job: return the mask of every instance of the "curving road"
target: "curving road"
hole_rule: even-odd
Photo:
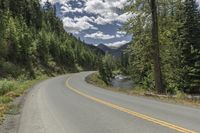
[[[87,84],[84,80],[87,75],[92,72],[83,72],[81,73],[61,76],[44,81],[33,88],[28,94],[22,113],[18,133],[171,133],[182,132],[186,133],[193,132],[200,132],[200,109],[178,105],[166,103],[140,97],[132,96],[109,91]]]

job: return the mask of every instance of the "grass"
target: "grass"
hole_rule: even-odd
[[[32,80],[22,79],[14,80],[10,80],[6,79],[0,80],[0,124],[4,119],[4,115],[7,114],[15,114],[19,113],[19,107],[12,105],[12,101],[17,97],[18,97],[24,94],[26,90],[35,84],[42,80],[48,78],[45,76],[41,76],[36,79]]]
[[[108,87],[110,87],[99,77],[101,76],[97,73],[92,73],[92,74],[86,77],[86,81],[89,83],[103,88]]]
[[[9,109],[5,112],[5,114],[14,115],[16,115],[20,113],[20,107],[16,105],[10,105]]]
[[[86,82],[87,82],[96,86],[100,87],[104,89],[110,90],[118,92],[122,92],[127,94],[144,95],[145,91],[144,89],[139,88],[129,89],[119,88],[115,88],[111,86],[106,84],[100,77],[99,73],[92,73],[92,74],[86,77]]]
[[[86,82],[87,82],[94,85],[102,88],[105,89],[117,92],[124,93],[128,95],[133,95],[142,96],[155,99],[158,100],[164,101],[165,102],[181,104],[192,106],[200,106],[200,100],[196,99],[189,99],[185,93],[179,92],[174,96],[163,95],[159,95],[154,92],[150,92],[145,90],[140,87],[136,87],[132,89],[115,88],[106,84],[100,77],[98,73],[94,73],[86,77]]]

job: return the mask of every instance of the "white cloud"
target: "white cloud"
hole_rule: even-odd
[[[122,41],[118,41],[113,43],[108,43],[104,45],[111,46],[119,47],[125,44],[129,43],[129,41],[123,40]]]
[[[85,11],[89,13],[98,14],[102,15],[106,14],[107,11],[109,11],[109,5],[104,2],[101,0],[88,0],[90,1],[86,1],[85,7]]]
[[[61,9],[62,13],[76,12],[83,13],[83,9],[79,8],[73,8],[68,4],[66,4],[62,6]]]
[[[126,32],[122,31],[117,31],[116,36],[118,38],[124,37],[126,34]]]
[[[117,13],[107,12],[107,14],[103,16],[103,15],[98,16],[94,21],[94,23],[101,25],[110,24],[111,24],[115,21],[122,23],[123,23],[127,22],[130,18],[134,17],[134,15],[130,13],[126,13],[119,15]]]
[[[88,39],[90,44],[91,43],[97,43],[101,42],[104,43],[108,41],[109,39],[109,42],[119,40],[123,40],[112,43],[108,43],[107,45],[112,46],[120,46],[126,43],[128,43],[127,38],[123,38],[126,36],[126,33],[121,31],[117,31],[115,34],[113,31],[117,30],[112,28],[117,28],[122,26],[123,23],[127,22],[127,20],[134,16],[134,14],[128,13],[123,13],[123,8],[129,3],[128,0],[49,0],[52,4],[54,4],[58,2],[59,4],[57,5],[59,9],[58,14],[59,18],[63,21],[64,28],[67,32],[75,34],[80,37],[90,38],[92,39]],[[109,29],[105,29],[101,26],[109,24],[111,30],[110,32]],[[88,29],[91,33],[91,30],[93,30],[93,34],[88,34],[87,31]],[[41,0],[41,3],[47,1],[47,0]],[[97,31],[99,27],[101,31]],[[98,40],[96,41],[92,41],[96,39]]]
[[[74,19],[67,17],[63,18],[63,22],[65,30],[68,32],[77,34],[82,31],[85,30],[89,29],[98,30],[98,28],[93,26],[93,25],[88,22],[94,21],[92,20],[93,19],[86,16],[82,17],[79,18],[75,17]]]
[[[86,1],[85,7],[84,11],[88,13],[91,13],[99,16],[97,18],[94,22],[98,24],[104,25],[106,24],[110,24],[115,21],[117,21],[123,23],[127,21],[129,19],[134,16],[134,15],[130,13],[126,13],[118,14],[119,10],[123,9],[126,4],[127,6],[128,1],[126,0],[108,0],[104,1],[100,0],[88,0],[90,1]]]
[[[117,31],[117,34],[120,34],[125,35],[127,33],[124,31]]]
[[[127,21],[135,16],[133,13],[129,13],[127,12],[118,16],[117,21],[121,22],[122,23],[128,22]]]
[[[99,16],[94,20],[94,23],[101,25],[110,24],[112,24],[113,19],[106,18]]]
[[[48,1],[54,4],[54,3],[58,2],[62,5],[60,9],[61,10],[59,15],[62,16],[59,18],[63,19],[65,30],[72,33],[78,32],[77,33],[83,30],[92,29],[96,29],[93,23],[100,25],[112,24],[114,22],[123,23],[133,16],[132,14],[128,13],[118,13],[122,11],[119,11],[124,8],[124,6],[128,4],[128,0],[80,0],[50,0]],[[66,13],[80,13],[84,15],[87,15],[84,13],[89,13],[95,15],[96,15],[96,19],[88,20],[90,19],[85,19],[85,17],[77,19],[74,19],[67,17],[65,19],[64,14],[68,14]],[[72,7],[72,4],[69,2],[73,2],[72,1],[81,7]],[[41,0],[41,2],[44,2],[48,0],[46,0]],[[80,27],[83,26],[85,27]]]
[[[98,32],[90,34],[87,34],[83,37],[95,39],[99,39],[106,40],[115,38],[115,36],[114,35],[104,34],[103,32],[99,31]]]
[[[48,0],[48,1],[53,4],[57,2],[61,3],[62,4],[63,4],[68,1],[70,0]],[[43,3],[47,1],[47,0],[40,0],[40,3]]]
[[[85,8],[77,8],[71,7],[73,6],[66,1],[62,6],[61,9],[62,13],[67,13],[72,12],[73,13],[74,12],[83,13],[84,9]],[[77,3],[80,7],[82,3],[79,1],[77,1]]]

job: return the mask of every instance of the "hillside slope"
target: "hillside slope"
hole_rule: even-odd
[[[125,50],[127,49],[129,44],[126,44],[121,46],[117,48],[112,48],[107,46],[103,44],[99,44],[97,47],[102,50],[105,52],[103,53],[106,53],[111,54],[114,58],[119,59],[124,51]]]
[[[13,77],[17,77],[23,73],[29,77],[33,78],[39,73],[43,73],[51,75],[53,73],[62,73],[68,71],[88,70],[92,70],[96,69],[97,65],[101,52],[96,53],[96,50],[85,45],[86,44],[64,30],[62,21],[56,17],[56,7],[47,1],[42,8],[38,0],[33,0],[29,1],[25,0],[0,0],[0,63],[0,78],[9,76]]]

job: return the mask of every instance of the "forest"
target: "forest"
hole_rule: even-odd
[[[96,69],[98,65],[99,57],[102,53],[93,47],[87,45],[83,42],[72,35],[68,33],[64,30],[62,21],[56,16],[56,8],[51,3],[47,1],[42,8],[38,0],[0,0],[0,78],[4,78],[11,77],[16,78],[23,74],[28,78],[33,79],[39,75],[45,74],[50,76],[54,73],[59,74],[69,72],[75,72],[83,70],[92,70]]]
[[[56,15],[56,7],[47,1],[42,7],[38,0],[0,0],[0,78],[3,79],[11,78],[16,79],[19,77],[25,77],[29,79],[34,79],[39,76],[44,75],[52,76],[58,74],[88,70],[97,70],[99,67],[99,72],[102,79],[108,84],[114,75],[113,72],[117,70],[126,75],[129,75],[136,86],[147,91],[152,91],[161,94],[176,94],[180,92],[191,94],[200,94],[200,9],[196,0],[160,0],[158,1],[154,0],[148,1],[138,0],[132,1],[125,7],[124,11],[135,14],[133,18],[129,19],[123,28],[127,33],[133,35],[133,40],[129,45],[128,49],[123,54],[120,61],[113,61],[112,56],[107,55],[103,58],[103,52],[92,46],[88,45],[71,34],[64,30],[62,21]]]
[[[155,92],[161,94],[175,94],[179,93],[196,94],[200,94],[200,9],[196,0],[158,0],[160,1],[153,0],[149,1],[145,0],[136,0],[125,8],[125,11],[135,13],[134,17],[127,22],[124,27],[124,30],[133,35],[133,40],[130,44],[128,49],[124,53],[120,63],[111,63],[109,56],[104,58],[102,66],[100,70],[100,74],[103,80],[108,83],[113,76],[112,72],[120,69],[123,73],[123,74],[130,75],[135,85],[147,91]]]

